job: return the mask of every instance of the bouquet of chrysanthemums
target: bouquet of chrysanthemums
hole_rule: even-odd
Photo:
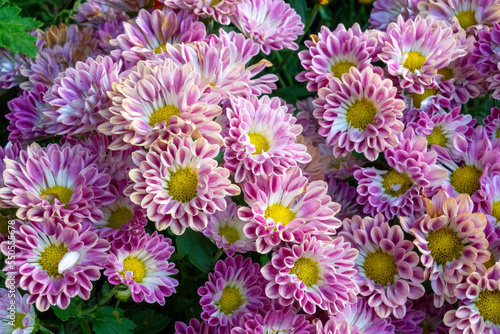
[[[0,333],[27,334],[31,333],[322,334],[500,334],[500,107],[500,0],[380,0],[372,1],[238,0],[77,0],[64,21],[23,31],[34,53],[0,47],[0,85],[6,105],[2,122],[3,144],[0,148]],[[0,24],[11,13],[25,15],[8,3],[0,7]],[[18,35],[4,30],[0,42],[15,44]]]

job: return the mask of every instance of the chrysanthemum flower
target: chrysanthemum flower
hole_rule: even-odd
[[[245,259],[240,255],[233,257],[229,257],[224,260],[220,260],[215,264],[214,272],[209,274],[209,279],[203,286],[198,289],[198,294],[201,296],[200,303],[203,309],[201,316],[203,320],[207,321],[210,326],[219,326],[218,334],[230,334],[231,328],[238,325],[239,316],[245,313],[256,313],[263,310],[269,302],[264,293],[264,281],[262,276],[259,271],[259,265],[252,263],[250,258]]]
[[[431,18],[437,21],[444,21],[451,25],[455,30],[462,29],[470,33],[474,33],[483,28],[491,26],[494,23],[500,21],[500,4],[494,0],[428,0],[419,2],[418,7],[420,16],[426,18]]]
[[[392,314],[397,318],[402,319],[407,311],[405,305],[408,299],[418,299],[424,294],[423,281],[423,269],[417,266],[419,261],[417,253],[413,251],[413,245],[411,241],[405,240],[402,229],[396,225],[391,227],[381,214],[377,214],[375,218],[354,216],[351,220],[345,219],[343,223],[343,230],[338,234],[349,242],[353,248],[359,250],[359,256],[354,260],[358,272],[354,278],[360,289],[360,295],[369,297],[368,303],[380,317],[385,318]]]
[[[308,163],[312,158],[307,154],[305,146],[295,143],[296,136],[300,134],[302,127],[296,124],[296,119],[287,112],[287,107],[282,105],[279,99],[265,96],[259,99],[251,95],[249,99],[240,98],[234,99],[232,108],[226,109],[230,124],[229,136],[225,138],[226,151],[224,156],[225,162],[225,167],[235,174],[235,182],[239,183],[245,180],[252,180],[257,176],[283,175],[289,167],[297,166],[297,163]]]
[[[120,21],[125,21],[130,18],[127,13],[116,8],[110,6],[106,4],[101,0],[87,0],[86,2],[82,3],[76,8],[75,12],[72,17],[76,21],[81,24],[91,25],[96,28],[101,25],[105,23],[115,22]]]
[[[407,89],[414,93],[423,94],[425,87],[430,85],[437,74],[437,71],[447,66],[453,61],[460,57],[465,56],[466,53],[463,46],[457,46],[457,41],[454,37],[452,28],[448,27],[445,22],[431,19],[424,19],[418,16],[413,20],[404,21],[401,15],[399,16],[396,23],[392,23],[388,26],[387,31],[386,43],[379,55],[380,59],[387,64],[387,71],[392,75],[398,77],[401,88]]]
[[[322,242],[312,237],[305,240],[302,244],[282,247],[273,255],[272,260],[262,268],[263,275],[269,282],[266,288],[266,295],[272,299],[277,299],[281,305],[286,306],[298,301],[305,313],[312,314],[316,312],[317,307],[333,314],[343,311],[347,305],[355,303],[359,289],[355,282],[353,277],[356,273],[353,262],[359,252],[354,249],[340,237],[334,239],[330,242]]]
[[[490,114],[483,120],[485,130],[490,139],[493,140],[500,138],[500,109],[496,107],[492,107]]]
[[[151,8],[153,5],[153,0],[100,0],[98,1],[108,6],[113,7],[126,13],[127,12],[139,12],[141,9],[146,8]]]
[[[211,18],[224,25],[230,25],[230,16],[234,14],[236,10],[236,6],[243,2],[245,0],[159,0],[169,8],[185,10],[205,19],[209,19]]]
[[[495,334],[500,332],[500,314],[499,310],[500,288],[500,263],[497,263],[485,273],[473,272],[467,278],[466,282],[459,284],[455,290],[456,296],[460,299],[461,303],[457,310],[451,310],[446,313],[444,317],[444,323],[450,328],[449,333],[454,334],[459,334],[467,332],[473,334]]]
[[[71,299],[77,295],[84,300],[89,299],[92,288],[92,281],[98,280],[108,250],[110,246],[108,242],[100,238],[94,233],[90,231],[88,226],[78,230],[49,220],[44,221],[39,224],[34,225],[17,220],[15,224],[15,238],[16,254],[14,270],[7,266],[3,270],[16,275],[16,280],[21,288],[28,291],[30,295],[26,301],[30,304],[35,303],[37,309],[44,312],[52,305],[56,305],[62,309],[67,309]],[[9,252],[8,242],[2,242],[1,249],[6,256]]]
[[[301,21],[301,17],[284,0],[248,0],[237,5],[235,13],[231,18],[232,23],[242,32],[248,37],[260,44],[263,52],[267,55],[273,50],[280,50],[284,48],[294,50],[298,50],[298,45],[294,42],[300,35],[304,34],[304,25]]]
[[[112,53],[110,52],[118,47],[110,44],[110,41],[117,38],[120,35],[124,33],[124,29],[123,24],[126,20],[117,19],[117,20],[110,22],[104,22],[99,25],[95,33],[98,38],[98,46],[101,54],[105,54],[106,55]],[[130,65],[128,62],[126,65]]]
[[[141,60],[155,59],[156,55],[160,54],[165,51],[165,44],[172,44],[200,41],[205,38],[206,32],[204,24],[198,21],[198,17],[185,11],[181,11],[178,13],[171,9],[165,8],[162,10],[157,10],[149,11],[142,9],[135,20],[123,23],[125,32],[109,43],[120,48],[110,53],[117,57],[121,54],[122,57],[134,64]]]
[[[358,297],[356,304],[347,305],[344,310],[329,318],[329,320],[324,323],[317,321],[316,334],[394,334],[394,327],[388,319],[383,319],[378,316],[368,304],[367,300],[363,297]]]
[[[325,142],[323,137],[317,133],[320,127],[317,120],[313,115],[313,113],[316,107],[313,103],[315,97],[309,97],[304,100],[299,100],[295,103],[298,110],[295,116],[297,120],[296,123],[302,126],[303,130],[301,135],[312,140],[313,145],[318,145]]]
[[[29,294],[22,296],[16,289],[14,292],[4,289],[0,289],[0,315],[1,319],[0,326],[0,331],[5,334],[31,334],[35,328],[36,317],[33,305],[29,305],[27,301]],[[14,312],[10,312],[14,306]]]
[[[482,29],[478,32],[476,40],[474,44],[474,48],[471,52],[469,63],[470,65],[475,67],[482,75],[486,76],[490,75],[491,76],[500,73],[500,70],[497,65],[500,61],[500,55],[497,51],[500,46],[500,23],[495,22],[492,27]]]
[[[115,136],[109,148],[113,150],[121,150],[126,149],[132,145],[148,147],[163,133],[190,135],[194,129],[212,144],[222,144],[221,130],[219,125],[211,120],[221,113],[221,108],[217,105],[220,99],[218,94],[209,94],[202,99],[203,88],[200,84],[198,75],[194,70],[193,64],[188,64],[178,67],[170,60],[156,62],[142,61],[138,63],[137,68],[113,86],[113,91],[109,93],[113,104],[109,109],[101,110],[100,114],[106,121],[97,128],[102,133],[109,136]]]
[[[487,225],[486,217],[481,213],[473,213],[473,203],[468,194],[461,194],[454,198],[449,198],[445,192],[441,191],[432,197],[432,201],[427,199],[427,213],[415,221],[408,232],[415,237],[414,243],[422,253],[421,261],[425,268],[424,276],[431,281],[431,285],[435,294],[434,304],[437,308],[443,305],[444,299],[451,303],[456,300],[454,290],[457,284],[476,270],[484,270],[484,263],[489,260],[490,254],[487,250],[488,244],[483,231]]]
[[[207,214],[213,214],[217,211],[224,211],[227,205],[225,200],[226,196],[238,195],[240,191],[238,186],[233,184],[229,180],[229,171],[222,167],[217,167],[217,161],[213,159],[219,153],[218,145],[210,145],[204,138],[194,141],[189,138],[174,137],[170,142],[159,141],[150,148],[149,152],[137,151],[133,153],[133,159],[138,168],[131,170],[129,174],[133,182],[125,191],[125,195],[130,196],[131,201],[147,209],[148,218],[155,222],[158,230],[164,230],[169,226],[174,234],[181,235],[188,226],[197,231],[202,231],[207,225]]]
[[[102,211],[98,208],[115,200],[115,196],[107,190],[111,179],[109,175],[99,171],[95,162],[96,156],[80,145],[71,146],[67,144],[63,145],[51,144],[43,148],[34,143],[25,150],[21,151],[19,160],[5,159],[4,181],[11,194],[0,193],[1,198],[5,196],[18,207],[17,216],[21,219],[27,219],[33,221],[39,221],[53,217],[60,217],[67,224],[72,225],[79,224],[84,218],[96,223],[102,218]]]
[[[197,318],[193,318],[189,321],[189,325],[186,325],[185,323],[178,321],[175,324],[175,334],[218,334],[218,326],[210,326],[207,321],[200,322]]]
[[[495,226],[500,220],[500,175],[496,174],[486,179],[485,180],[482,185],[483,194],[481,202],[478,205],[478,211],[482,212],[486,215],[488,220]]]
[[[207,227],[203,230],[203,234],[205,235],[216,243],[217,247],[224,249],[224,250],[228,256],[233,256],[235,252],[242,253],[255,250],[255,241],[247,237],[244,232],[245,223],[239,219],[237,213],[240,206],[237,206],[234,202],[227,200],[227,206],[226,210],[217,212],[208,216],[208,222]]]
[[[370,13],[369,21],[370,25],[370,29],[386,30],[387,26],[392,22],[396,22],[398,17],[401,15],[404,20],[415,19],[418,13],[417,5],[421,0],[375,0],[373,4],[373,8]]]
[[[346,218],[350,218],[355,215],[363,215],[363,207],[358,204],[356,200],[358,196],[357,192],[355,187],[349,185],[349,183],[340,180],[336,180],[332,175],[327,178],[328,189],[327,194],[331,197],[333,202],[340,204],[340,211],[336,214],[336,218],[342,220]]]
[[[431,188],[439,186],[448,176],[447,170],[437,164],[437,153],[427,150],[427,142],[425,138],[416,136],[412,128],[408,128],[398,136],[399,144],[394,149],[390,148],[385,151],[385,157],[391,169],[382,171],[372,167],[358,169],[353,173],[358,182],[357,191],[359,195],[357,199],[358,203],[364,206],[364,213],[374,216],[378,213],[382,213],[388,221],[395,216],[407,216],[420,211],[424,206],[424,201],[421,193],[430,192]]]
[[[413,308],[420,311],[424,313],[424,317],[418,325],[422,328],[422,333],[437,334],[448,334],[449,332],[443,321],[444,316],[447,311],[453,309],[453,305],[446,304],[439,308],[435,307],[433,302],[434,298],[433,295],[425,294],[424,296],[413,302]]]
[[[13,87],[17,86],[22,82],[26,80],[26,77],[22,75],[20,70],[22,66],[28,66],[28,58],[20,53],[14,54],[8,49],[2,47],[0,50],[0,89],[9,89]]]
[[[435,145],[445,150],[454,161],[459,162],[463,159],[463,154],[467,149],[468,143],[474,132],[474,127],[476,120],[470,115],[466,115],[460,114],[460,108],[456,107],[449,112],[442,111],[432,116],[425,112],[420,112],[419,116],[415,121],[408,124],[408,127],[413,128],[417,135],[426,137],[429,148],[435,151]]]
[[[342,80],[342,74],[349,73],[349,68],[354,67],[361,71],[363,69],[370,66],[377,43],[377,39],[368,35],[363,33],[359,25],[357,23],[347,30],[342,23],[332,32],[327,27],[323,26],[318,34],[312,36],[312,41],[306,41],[305,45],[309,48],[298,53],[301,63],[305,70],[295,77],[300,82],[307,81],[307,89],[310,91],[316,91],[323,87],[327,87],[329,79],[335,77]]]
[[[5,187],[5,181],[4,183],[3,173],[5,169],[5,159],[18,160],[20,153],[22,149],[20,142],[16,141],[12,142],[8,142],[5,147],[0,147],[0,208],[13,208],[17,206],[12,202],[12,194],[11,189]]]
[[[403,130],[403,125],[398,119],[402,117],[401,112],[404,108],[404,102],[396,97],[396,89],[390,80],[381,78],[378,74],[374,73],[371,67],[367,67],[360,72],[355,67],[351,67],[348,74],[343,75],[342,81],[335,77],[330,80],[328,86],[320,89],[318,93],[319,97],[314,102],[318,108],[314,111],[314,116],[319,120],[320,128],[319,133],[326,137],[326,144],[332,148],[335,157],[344,156],[353,151],[364,154],[367,159],[374,160],[378,157],[378,154],[387,148],[396,146],[398,142],[396,135]]]
[[[400,319],[397,318],[393,315],[390,316],[390,323],[395,327],[394,334],[423,334],[422,327],[419,326],[419,323],[424,319],[425,315],[423,311],[415,308],[413,300],[407,300],[406,305],[405,303],[406,312],[404,317]]]
[[[308,235],[314,235],[319,238],[325,238],[329,235],[335,234],[335,229],[341,226],[341,222],[333,216],[340,210],[339,204],[332,202],[327,193],[327,184],[323,181],[315,181],[308,183],[308,179],[303,176],[299,167],[291,167],[284,176],[272,175],[268,178],[260,177],[254,182],[248,182],[243,185],[243,189],[248,207],[240,207],[238,214],[239,218],[246,222],[244,229],[245,234],[250,238],[256,241],[256,250],[260,253],[267,253],[282,243],[290,242],[302,243]]]

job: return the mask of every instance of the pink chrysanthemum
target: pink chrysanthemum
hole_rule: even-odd
[[[424,282],[423,269],[417,266],[419,262],[417,253],[413,251],[413,245],[411,241],[405,240],[402,228],[396,225],[391,227],[381,214],[377,214],[375,218],[354,216],[351,220],[345,219],[343,223],[343,230],[338,234],[351,243],[351,246],[360,252],[354,262],[358,271],[355,280],[360,289],[360,295],[369,297],[368,303],[380,317],[385,318],[392,315],[400,319],[404,317],[406,312],[405,305],[408,299],[418,299],[424,294],[424,286],[420,283]]]
[[[485,196],[478,206],[478,211],[482,212],[487,215],[488,219],[495,227],[500,220],[500,175],[496,174],[489,178],[482,184],[482,188]]]
[[[207,321],[200,322],[197,318],[193,318],[189,321],[189,325],[186,325],[185,323],[177,321],[175,324],[175,334],[218,334],[218,327],[214,326],[210,326]]]
[[[128,287],[132,298],[135,302],[159,303],[161,305],[165,305],[165,298],[176,292],[175,288],[178,284],[177,280],[169,277],[178,273],[178,269],[174,269],[174,263],[168,261],[174,250],[171,240],[159,234],[155,231],[152,235],[145,233],[139,238],[132,238],[128,249],[111,247],[105,267],[104,275],[108,277],[108,281],[113,285],[123,284]]]
[[[78,296],[85,300],[89,298],[92,287],[91,281],[98,280],[108,250],[110,246],[108,242],[102,239],[85,227],[78,230],[49,220],[44,221],[40,224],[33,225],[29,223],[25,224],[18,220],[14,223],[16,254],[14,270],[7,266],[3,270],[16,275],[16,280],[21,288],[28,291],[30,295],[26,301],[31,304],[35,303],[37,309],[44,312],[52,305],[56,305],[62,309],[66,309],[72,297]],[[9,246],[7,240],[1,244],[1,250],[5,255],[9,255]]]
[[[355,187],[349,185],[349,183],[340,180],[336,180],[332,175],[327,178],[328,189],[327,194],[331,197],[333,202],[340,204],[340,211],[336,214],[336,218],[342,220],[346,218],[350,218],[355,215],[363,215],[363,207],[359,205],[356,201],[358,195]]]
[[[306,41],[305,45],[309,48],[298,53],[301,63],[305,70],[295,77],[300,82],[307,81],[307,89],[310,91],[316,91],[323,87],[327,87],[330,79],[335,77],[341,80],[344,73],[349,73],[349,68],[354,67],[361,71],[366,67],[371,66],[371,62],[377,43],[377,39],[368,35],[363,33],[359,25],[357,23],[347,30],[342,23],[332,32],[327,27],[323,26],[317,36],[313,34],[312,41]]]
[[[220,260],[215,264],[214,272],[209,274],[209,279],[203,286],[198,289],[198,294],[201,296],[200,303],[203,309],[201,316],[203,320],[207,321],[210,326],[219,326],[218,331],[219,334],[229,334],[234,326],[238,326],[239,316],[246,313],[256,313],[263,310],[269,302],[264,293],[264,281],[262,276],[259,271],[259,265],[252,263],[250,258],[245,259],[240,255],[233,257],[229,257],[224,260]]]
[[[203,230],[203,234],[215,242],[218,247],[224,249],[224,250],[228,256],[233,256],[235,252],[242,253],[255,250],[255,241],[252,240],[245,235],[244,230],[245,223],[239,219],[237,213],[240,206],[237,206],[234,202],[227,200],[228,204],[226,210],[214,213],[208,217],[208,222],[207,227]]]
[[[356,296],[359,291],[353,277],[356,273],[353,262],[359,252],[350,247],[349,243],[344,241],[341,237],[334,239],[330,242],[322,242],[312,237],[305,240],[302,244],[282,247],[273,255],[272,260],[262,268],[263,275],[269,282],[266,288],[266,295],[272,299],[277,299],[281,305],[286,306],[298,301],[305,313],[312,314],[316,312],[317,307],[333,314],[343,311],[348,304],[356,303]]]
[[[465,56],[464,46],[457,46],[457,41],[453,35],[453,30],[442,21],[434,21],[432,18],[424,19],[418,16],[413,20],[404,21],[400,15],[395,23],[391,23],[387,29],[387,35],[384,46],[379,56],[381,60],[387,64],[387,71],[392,75],[398,77],[401,88],[407,89],[414,93],[423,94],[425,87],[430,85],[437,74],[437,71],[447,66],[453,61],[460,57]]]
[[[483,28],[491,26],[494,23],[500,21],[500,4],[495,0],[429,0],[418,3],[419,15],[425,18],[429,17],[437,21],[444,21],[453,27],[454,30],[462,29],[470,33],[474,33]]]
[[[244,229],[245,234],[250,238],[256,241],[256,251],[264,254],[274,249],[279,245],[287,242],[302,243],[309,234],[328,241],[328,236],[335,234],[335,229],[341,226],[341,222],[333,216],[340,210],[339,204],[332,202],[327,193],[327,184],[323,181],[315,181],[308,183],[308,179],[303,176],[299,167],[292,167],[282,176],[272,175],[268,178],[260,177],[254,182],[248,182],[243,185],[243,190],[248,207],[240,207],[238,214],[239,218],[246,222]]]
[[[427,213],[415,221],[410,227],[408,232],[415,237],[414,243],[422,253],[421,261],[425,268],[424,276],[431,281],[431,285],[435,294],[434,304],[437,308],[443,305],[444,299],[452,304],[456,300],[455,293],[456,284],[460,283],[466,277],[476,270],[484,270],[484,263],[489,260],[490,254],[487,250],[488,244],[483,231],[487,225],[486,217],[481,213],[473,213],[473,203],[468,195],[462,193],[455,198],[449,198],[445,192],[441,191],[434,196],[431,201],[427,199]]]
[[[307,154],[305,146],[295,143],[296,136],[302,131],[301,126],[296,124],[296,119],[287,112],[287,107],[282,105],[279,99],[265,96],[259,99],[251,95],[249,99],[240,98],[234,99],[232,108],[226,109],[230,124],[229,136],[225,138],[226,151],[224,156],[225,162],[225,167],[235,174],[235,182],[239,183],[245,180],[252,180],[257,176],[283,175],[289,167],[297,166],[297,163],[308,163],[312,158]]]
[[[346,306],[344,310],[329,318],[329,320],[324,323],[317,321],[316,334],[394,334],[394,327],[388,319],[383,319],[378,316],[368,304],[367,299],[358,296],[357,303]]]
[[[446,304],[441,307],[437,308],[435,307],[433,302],[434,298],[433,295],[426,294],[419,299],[413,302],[413,309],[418,310],[424,313],[424,317],[418,325],[422,328],[422,333],[435,334],[448,334],[448,328],[444,324],[443,319],[446,312],[454,308],[452,305]]]
[[[298,50],[298,45],[294,42],[300,35],[304,34],[304,25],[301,21],[301,17],[284,0],[248,0],[237,5],[235,14],[231,17],[232,23],[242,32],[261,46],[262,51],[267,55],[273,50],[280,50],[284,48],[294,50]]]
[[[22,75],[20,70],[22,66],[28,66],[28,57],[19,53],[13,54],[9,49],[1,47],[0,50],[0,89],[9,89],[13,87],[17,86],[22,82],[26,80],[26,77]]]
[[[500,61],[500,55],[497,50],[500,48],[500,23],[495,22],[492,27],[482,29],[478,32],[476,40],[469,60],[469,64],[477,69],[483,76],[494,75],[500,73],[500,70],[497,65]]]
[[[448,177],[448,172],[442,167],[437,164],[437,152],[427,151],[427,139],[416,136],[412,128],[408,128],[398,136],[399,142],[397,147],[385,150],[385,157],[391,169],[383,171],[372,167],[358,169],[353,173],[358,182],[357,191],[359,195],[357,199],[358,203],[364,206],[364,213],[374,216],[378,213],[382,213],[388,221],[395,216],[407,216],[419,211],[424,207],[423,192],[428,194],[431,188],[438,186]]]
[[[474,127],[476,120],[470,115],[466,115],[460,114],[460,108],[456,107],[449,112],[442,111],[431,116],[425,112],[420,112],[419,116],[415,121],[408,124],[408,127],[413,128],[416,134],[420,136],[426,137],[428,146],[431,150],[435,150],[437,146],[442,148],[437,151],[445,150],[454,161],[458,162],[462,159],[463,153],[467,150],[467,146],[470,139],[474,132]]]
[[[222,167],[217,167],[217,161],[213,159],[219,153],[218,145],[211,145],[204,139],[193,140],[189,138],[174,137],[170,142],[159,141],[150,148],[149,152],[137,151],[133,153],[133,159],[138,168],[131,170],[129,174],[133,182],[125,191],[125,195],[130,196],[131,201],[147,209],[148,218],[155,222],[158,230],[163,230],[170,226],[173,233],[180,236],[188,226],[196,231],[202,231],[207,225],[207,214],[213,214],[217,211],[224,211],[227,205],[225,200],[226,196],[238,195],[240,191],[238,187],[230,182],[228,170]]]
[[[129,16],[123,11],[105,4],[102,0],[87,0],[86,2],[81,4],[77,7],[75,12],[72,18],[80,24],[92,25],[95,28],[105,23],[120,21],[125,21],[129,19]]]
[[[80,224],[84,218],[96,223],[102,218],[102,211],[98,208],[115,200],[115,196],[107,190],[111,177],[100,171],[95,163],[96,156],[80,145],[73,146],[68,144],[63,145],[51,144],[43,148],[36,143],[20,152],[19,160],[5,159],[4,182],[10,194],[1,192],[0,196],[11,201],[18,207],[17,216],[21,219],[27,219],[33,221],[40,221],[54,217],[60,217],[66,224],[73,225]]]
[[[13,291],[4,289],[0,289],[0,315],[1,319],[0,326],[0,331],[5,334],[29,334],[33,332],[36,324],[36,317],[33,305],[29,305],[27,301],[29,294],[22,296],[17,290]]]
[[[450,327],[449,334],[456,334],[468,333],[475,334],[495,334],[500,333],[500,314],[499,310],[500,288],[500,264],[497,263],[485,273],[475,272],[468,276],[466,282],[459,284],[455,290],[456,296],[460,299],[461,303],[457,310],[451,310],[446,313],[444,317],[444,323]]]
[[[389,79],[383,79],[369,67],[359,71],[355,67],[351,67],[348,74],[343,75],[342,81],[335,77],[330,80],[328,86],[320,89],[318,93],[319,97],[314,102],[318,108],[314,111],[314,115],[319,121],[320,126],[319,133],[326,137],[326,144],[332,148],[335,157],[344,156],[353,151],[364,154],[367,159],[374,160],[388,147],[393,147],[397,145],[397,134],[403,130],[403,125],[398,119],[402,117],[401,112],[404,108],[404,102],[396,97],[397,90]]]
[[[117,47],[110,44],[110,41],[117,38],[120,35],[124,33],[124,29],[123,24],[125,20],[117,20],[110,22],[104,22],[99,25],[95,33],[99,40],[98,45],[99,49],[101,50],[101,54],[107,55],[111,53],[111,51],[116,49]]]
[[[0,147],[0,208],[13,208],[17,206],[12,202],[12,194],[10,189],[5,186],[4,178],[3,173],[6,167],[4,159],[17,160],[22,149],[20,142],[16,141],[12,142],[8,142],[5,147]],[[6,231],[2,232],[3,235]]]
[[[218,104],[221,97],[217,94],[209,94],[203,97],[203,88],[200,83],[198,74],[194,70],[193,64],[188,64],[178,67],[170,60],[157,62],[139,61],[137,68],[113,86],[113,91],[109,93],[113,104],[109,109],[101,110],[100,114],[106,121],[97,128],[100,132],[106,135],[115,137],[109,147],[112,151],[126,149],[132,145],[148,147],[160,136],[165,133],[179,135],[191,135],[194,129],[212,144],[222,145],[221,128],[213,119],[222,112]]]
[[[394,334],[423,334],[422,329],[418,324],[424,319],[425,315],[423,311],[415,308],[413,300],[407,300],[405,307],[406,308],[406,312],[404,317],[400,319],[396,318],[393,314],[390,318],[390,322],[394,325],[395,329]]]
[[[216,21],[224,25],[230,25],[230,16],[234,14],[236,10],[236,6],[243,2],[245,0],[159,0],[169,8],[185,10],[205,19],[213,18]]]
[[[485,130],[487,134],[492,141],[496,139],[500,138],[500,109],[496,107],[493,107],[490,113],[483,121],[485,128]]]
[[[373,7],[369,17],[370,29],[386,30],[387,26],[392,22],[396,22],[398,17],[401,15],[404,20],[415,19],[418,13],[417,5],[421,0],[374,0]]]

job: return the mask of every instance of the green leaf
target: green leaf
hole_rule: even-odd
[[[110,306],[104,306],[96,310],[95,316],[92,320],[92,328],[94,333],[99,334],[132,334],[131,330],[134,330],[137,326],[134,322],[124,316],[124,310],[119,308],[114,308]]]
[[[176,239],[177,250],[182,256],[187,256],[191,263],[204,272],[209,272],[213,268],[212,258],[217,251],[217,247],[206,237],[200,232],[196,232],[188,228],[185,232]]]
[[[134,333],[139,334],[147,334],[158,333],[166,327],[170,321],[169,317],[163,314],[155,314],[155,311],[151,309],[143,310],[133,313],[132,319],[138,326]]]
[[[65,321],[63,322],[68,321],[70,317],[74,317],[79,315],[81,311],[81,303],[80,305],[81,299],[78,297],[73,298],[67,308],[63,310],[56,306],[52,306],[52,308],[55,314],[60,320]]]
[[[292,7],[296,10],[297,14],[299,14],[303,23],[305,23],[307,20],[307,4],[305,0],[290,0],[289,2]]]
[[[24,18],[19,16],[21,9],[16,7],[6,6],[5,5],[0,7],[0,47],[5,47],[9,49],[14,53],[22,53],[27,55],[32,58],[36,56],[37,49],[35,45],[36,37],[31,35],[29,31],[42,25],[42,23],[32,18]]]

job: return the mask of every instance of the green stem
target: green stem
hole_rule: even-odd
[[[89,325],[87,321],[88,320],[84,318],[80,320],[80,325],[84,334],[92,334],[92,332]]]
[[[223,249],[219,249],[215,256],[214,255],[213,262],[216,263],[222,254],[223,253]]]
[[[6,273],[5,273],[2,271],[0,271],[0,275],[3,279],[7,279],[7,277]]]
[[[105,304],[109,299],[113,297],[116,292],[120,289],[120,285],[115,285],[111,291],[105,296],[104,296],[98,304],[84,312],[79,315],[81,316],[86,315],[91,313],[93,312],[99,307]]]
[[[120,300],[117,300],[117,301],[114,307],[115,309],[118,308],[119,304],[120,304]]]
[[[53,334],[55,333],[50,330],[39,324],[39,330],[44,333],[49,334]]]

